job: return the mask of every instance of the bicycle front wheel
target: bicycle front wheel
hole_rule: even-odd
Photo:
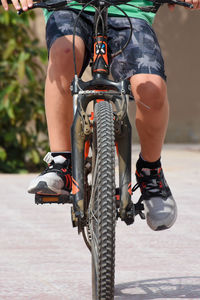
[[[110,300],[114,299],[114,283],[115,261],[115,234],[116,214],[115,191],[115,154],[114,131],[114,126],[112,105],[105,101],[95,104],[94,120],[93,149],[92,188],[89,210],[89,228],[91,236],[92,269],[92,278],[93,300]]]

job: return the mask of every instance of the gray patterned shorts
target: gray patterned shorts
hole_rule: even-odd
[[[165,80],[166,80],[163,57],[162,56],[160,47],[155,33],[151,26],[144,20],[136,18],[131,18],[133,29],[133,33],[132,38],[128,45],[123,52],[112,60],[110,68],[113,78],[117,81],[126,79],[136,74],[156,74],[160,76]],[[55,11],[48,20],[46,27],[46,37],[48,52],[56,39],[65,35],[72,35],[75,22],[77,15],[77,11],[67,10]],[[108,17],[108,43],[111,53],[117,52],[126,42],[129,36],[130,30],[130,26],[128,20],[124,17]],[[84,12],[78,22],[76,30],[76,34],[83,39],[86,47],[86,52],[84,64],[82,69],[82,73],[90,61],[92,50],[93,14]]]

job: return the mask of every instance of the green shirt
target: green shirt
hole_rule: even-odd
[[[143,19],[149,23],[150,25],[153,23],[155,15],[155,13],[148,12],[144,12],[140,10],[137,8],[132,7],[125,4],[119,5],[119,7],[124,10],[129,17]],[[129,2],[129,3],[139,7],[148,6],[152,5],[152,2],[145,0],[133,0]],[[119,16],[123,17],[124,15],[122,12],[115,7],[111,6],[110,8],[109,6],[108,12],[109,16]],[[48,19],[52,12],[48,12],[45,8],[44,10],[44,14],[46,22],[47,22]],[[80,5],[71,6],[71,4],[76,3],[75,1],[70,3],[70,7],[74,9],[78,9],[78,10],[82,9],[82,6]],[[88,7],[84,10],[87,11],[94,12],[94,8],[92,7]]]

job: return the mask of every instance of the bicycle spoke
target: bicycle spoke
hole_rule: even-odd
[[[91,219],[96,221],[97,224],[98,222],[98,220],[95,214],[96,211],[97,213],[97,209],[94,213],[91,211]]]

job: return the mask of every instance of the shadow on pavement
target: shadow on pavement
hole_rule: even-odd
[[[147,300],[160,298],[161,299],[200,299],[200,276],[190,276],[188,277],[174,277],[168,278],[152,279],[125,283],[121,284],[117,284],[115,287],[115,299],[126,300]]]

